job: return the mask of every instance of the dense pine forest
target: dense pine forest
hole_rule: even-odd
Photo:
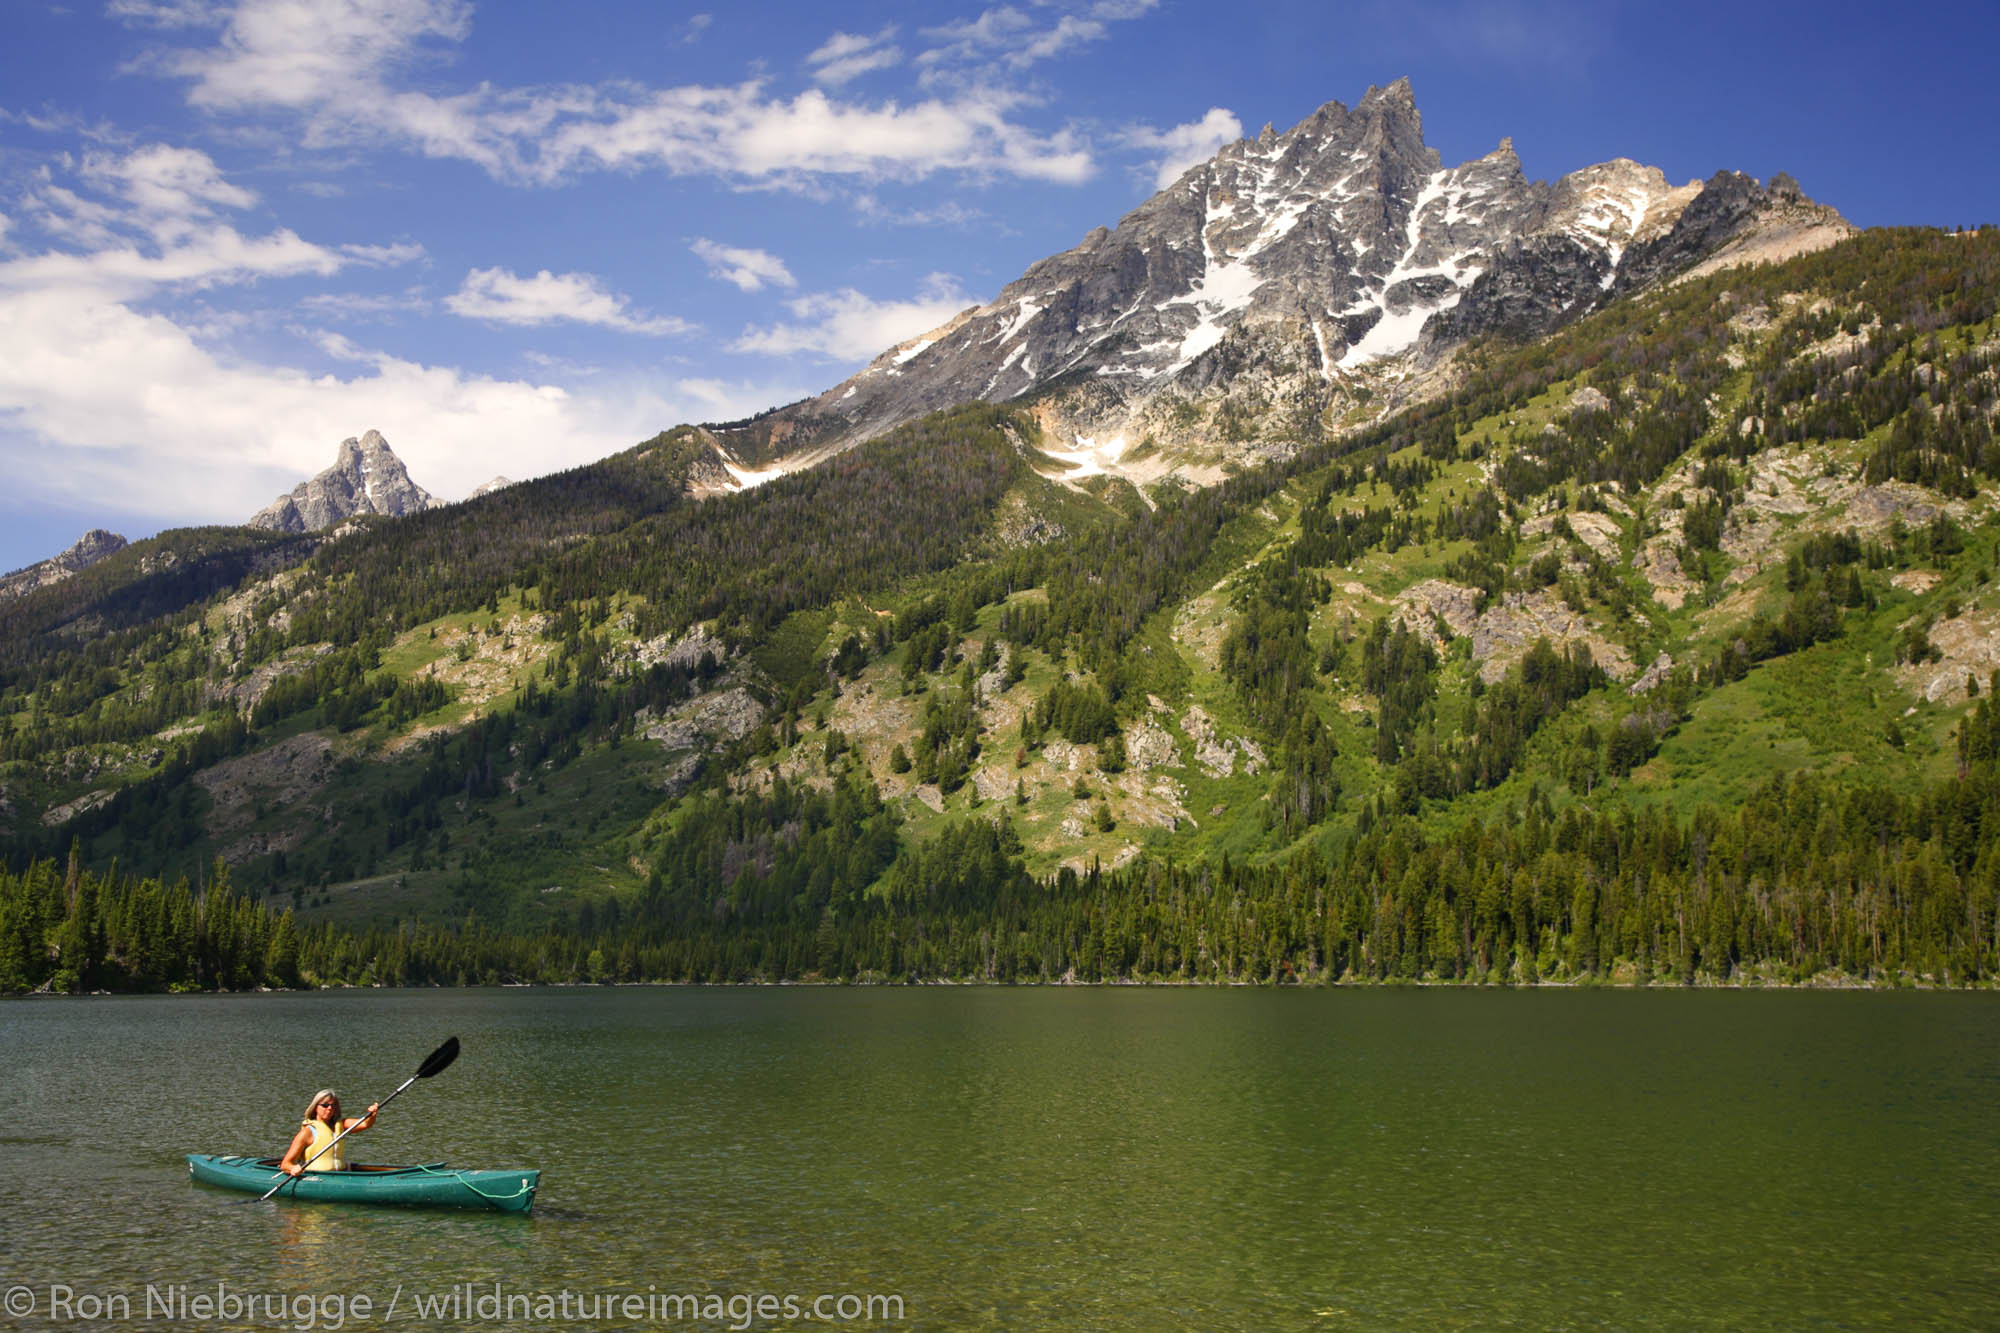
[[[694,500],[707,436],[684,426],[601,463],[444,509],[303,538],[208,528],[141,541],[72,578],[0,605],[0,992],[634,981],[987,981],[1988,984],[2000,969],[1999,487],[2000,233],[1877,231],[1781,265],[1725,271],[1625,302],[1535,344],[1476,344],[1450,390],[1379,419],[1245,422],[1232,402],[1185,404],[1236,435],[1263,430],[1271,460],[1206,486],[1068,477],[1046,451],[1032,403],[965,406],[751,491]]]

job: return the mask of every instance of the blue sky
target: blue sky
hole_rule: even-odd
[[[1220,5],[1171,0],[982,3],[677,5],[626,0],[9,0],[0,23],[0,571],[52,555],[94,525],[142,537],[169,525],[239,521],[331,460],[339,440],[379,428],[427,489],[453,500],[497,473],[520,479],[591,460],[681,421],[729,419],[830,386],[888,345],[992,296],[1030,263],[1119,218],[1175,171],[1228,141],[1408,75],[1432,145],[1453,165],[1511,136],[1530,176],[1547,178],[1620,155],[1658,166],[1677,182],[1733,167],[1763,178],[1783,169],[1859,225],[2000,221],[1990,133],[2000,121],[2000,13],[1991,2],[1932,5],[1904,24],[1872,5],[1368,0]]]

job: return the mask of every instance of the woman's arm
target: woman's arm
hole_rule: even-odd
[[[373,1126],[380,1103],[370,1105],[366,1114],[360,1118],[346,1121],[346,1132],[352,1133],[367,1130]]]
[[[309,1129],[302,1126],[291,1142],[281,1162],[281,1169],[287,1174],[297,1176],[302,1170],[301,1160],[306,1149],[312,1141],[312,1135]]]

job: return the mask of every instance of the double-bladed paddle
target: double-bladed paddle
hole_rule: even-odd
[[[415,1073],[387,1097],[376,1104],[377,1112],[418,1080],[433,1077],[453,1063],[459,1054],[460,1044],[457,1036],[452,1036],[426,1057]],[[353,1131],[351,1127],[343,1130],[302,1164],[300,1175],[316,1160]],[[244,1203],[268,1200],[287,1184],[296,1182],[298,1176],[286,1176],[258,1199],[236,1201]]]

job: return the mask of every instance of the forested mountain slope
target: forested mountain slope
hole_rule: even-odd
[[[163,535],[0,607],[0,987],[629,978],[1750,979],[1984,980],[1998,967],[2000,589],[1995,588],[2000,234],[1876,231],[1783,264],[1718,271],[1618,303],[1539,342],[1474,341],[1454,391],[1366,428],[1300,437],[1288,408],[1233,421],[1275,459],[1206,488],[1134,484],[1055,457],[1030,399],[938,413],[813,469],[706,502],[689,499],[714,437],[685,427],[592,467],[327,539],[225,531]]]

